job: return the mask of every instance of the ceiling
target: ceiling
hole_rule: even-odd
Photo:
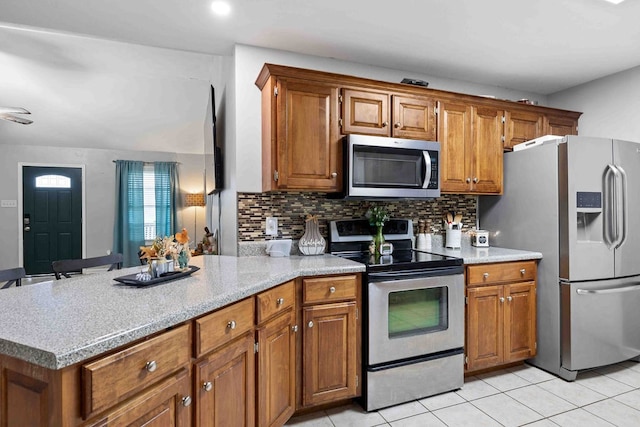
[[[481,83],[547,95],[597,78],[640,65],[640,25],[636,22],[640,14],[640,0],[628,0],[618,6],[599,0],[395,0],[391,2],[366,0],[325,0],[312,2],[299,0],[230,0],[233,10],[225,20],[210,13],[210,0],[111,0],[107,1],[49,0],[45,1],[1,0],[0,19],[6,23],[57,30],[146,45],[220,55],[229,55],[236,43],[284,50]]]

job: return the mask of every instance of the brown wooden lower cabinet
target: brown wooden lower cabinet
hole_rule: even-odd
[[[194,370],[195,425],[199,427],[209,426],[213,427],[230,426],[247,427],[254,426],[255,420],[255,387],[254,340],[253,333],[251,332],[216,351],[196,364]]]
[[[466,371],[471,372],[527,359],[536,355],[536,280],[519,281],[515,279],[508,280],[518,275],[535,278],[536,265],[534,260],[523,263],[514,263],[494,264],[486,267],[474,266],[472,271],[467,268],[466,351]],[[472,283],[475,277],[485,277],[489,282],[493,274],[510,283]]]
[[[357,326],[356,313],[356,301],[331,304],[326,304],[307,307],[303,308],[303,324],[304,328],[303,351],[303,406],[311,406],[356,396],[357,388],[357,369],[356,330]]]
[[[258,390],[258,427],[270,427],[281,426],[292,416],[295,410],[295,375],[296,363],[295,358],[296,342],[295,312],[292,309],[267,322],[257,329],[258,353],[258,374],[257,378]]]

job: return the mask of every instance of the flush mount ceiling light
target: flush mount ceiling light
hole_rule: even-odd
[[[21,124],[27,125],[33,123],[34,121],[17,116],[13,114],[30,114],[30,112],[23,108],[17,107],[0,107],[0,119],[6,120]]]
[[[621,3],[625,0],[603,0],[605,1],[613,4],[617,4],[616,5]]]
[[[231,7],[229,3],[226,1],[220,0],[216,0],[211,3],[211,10],[212,10],[214,14],[221,16],[225,16],[229,15],[231,11]]]

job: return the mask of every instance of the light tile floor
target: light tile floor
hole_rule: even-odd
[[[530,365],[525,365],[467,378],[462,389],[368,413],[355,403],[340,407],[292,418],[286,425],[300,427],[356,427],[379,426],[408,427],[514,427],[518,426],[543,427],[598,427],[603,426],[640,427],[640,364],[633,362],[622,363],[580,374],[575,382],[567,382]]]

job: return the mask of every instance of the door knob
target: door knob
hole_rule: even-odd
[[[25,226],[24,229],[25,232],[29,232],[30,230],[30,226]]]

